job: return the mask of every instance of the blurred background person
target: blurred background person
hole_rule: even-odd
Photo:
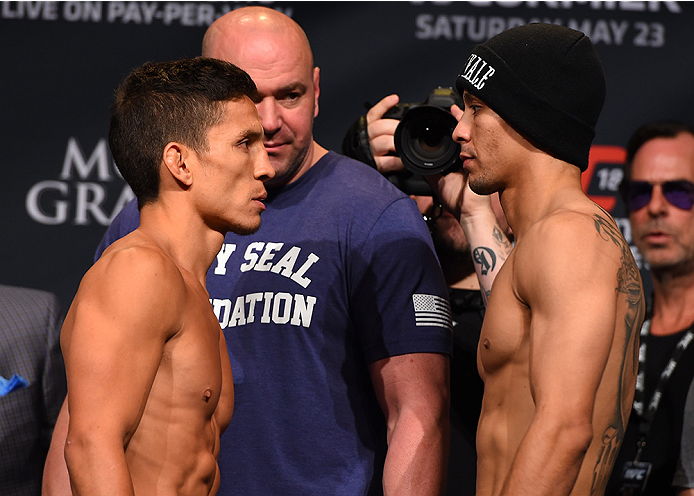
[[[627,148],[627,160],[621,190],[629,216],[634,243],[650,267],[653,283],[653,293],[641,333],[639,367],[634,404],[625,437],[606,491],[609,496],[627,494],[640,494],[652,496],[676,495],[673,480],[680,451],[685,400],[694,374],[694,271],[694,126],[675,122],[653,122],[640,127],[630,138]]]
[[[4,496],[37,496],[41,494],[41,482],[44,464],[57,415],[66,393],[66,382],[64,364],[59,345],[61,318],[57,297],[51,293],[38,290],[0,285],[0,389],[0,494]]]

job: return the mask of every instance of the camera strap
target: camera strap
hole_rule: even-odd
[[[680,339],[673,350],[672,355],[661,373],[657,384],[648,405],[645,404],[645,372],[647,343],[650,332],[651,320],[647,319],[643,324],[640,334],[641,340],[639,351],[639,361],[633,407],[640,419],[639,426],[639,436],[637,442],[637,451],[633,461],[624,462],[621,472],[621,485],[619,495],[637,496],[642,495],[645,490],[652,467],[652,462],[642,462],[640,459],[656,413],[661,401],[664,389],[687,348],[694,338],[694,323]]]
[[[694,338],[694,324],[689,328],[676,345],[670,359],[661,374],[655,389],[647,406],[645,404],[645,374],[647,342],[650,331],[651,320],[647,319],[643,324],[640,335],[641,341],[639,352],[639,363],[635,391],[633,407],[640,417],[639,430],[639,438],[637,442],[637,451],[634,462],[639,462],[644,447],[663,394],[664,387],[667,384],[682,356]]]

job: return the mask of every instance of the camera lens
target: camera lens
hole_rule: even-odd
[[[418,121],[416,126],[412,128],[411,135],[412,146],[413,150],[421,160],[434,160],[439,157],[441,153],[445,153],[450,140],[449,129],[445,124],[431,119]]]
[[[442,172],[456,165],[459,161],[460,146],[452,140],[452,133],[457,123],[454,117],[448,112],[440,108],[431,106],[412,107],[401,121],[395,132],[395,142],[396,150],[407,169],[417,174],[428,175]]]

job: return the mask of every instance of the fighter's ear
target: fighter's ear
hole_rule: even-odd
[[[192,184],[192,173],[187,164],[187,160],[191,158],[191,151],[188,147],[177,142],[170,142],[165,147],[163,153],[163,164],[173,178],[184,185],[189,186]]]

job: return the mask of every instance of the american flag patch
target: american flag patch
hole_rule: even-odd
[[[451,308],[448,300],[439,296],[427,294],[413,294],[412,297],[415,313],[415,320],[416,326],[435,326],[447,328],[452,330]]]

